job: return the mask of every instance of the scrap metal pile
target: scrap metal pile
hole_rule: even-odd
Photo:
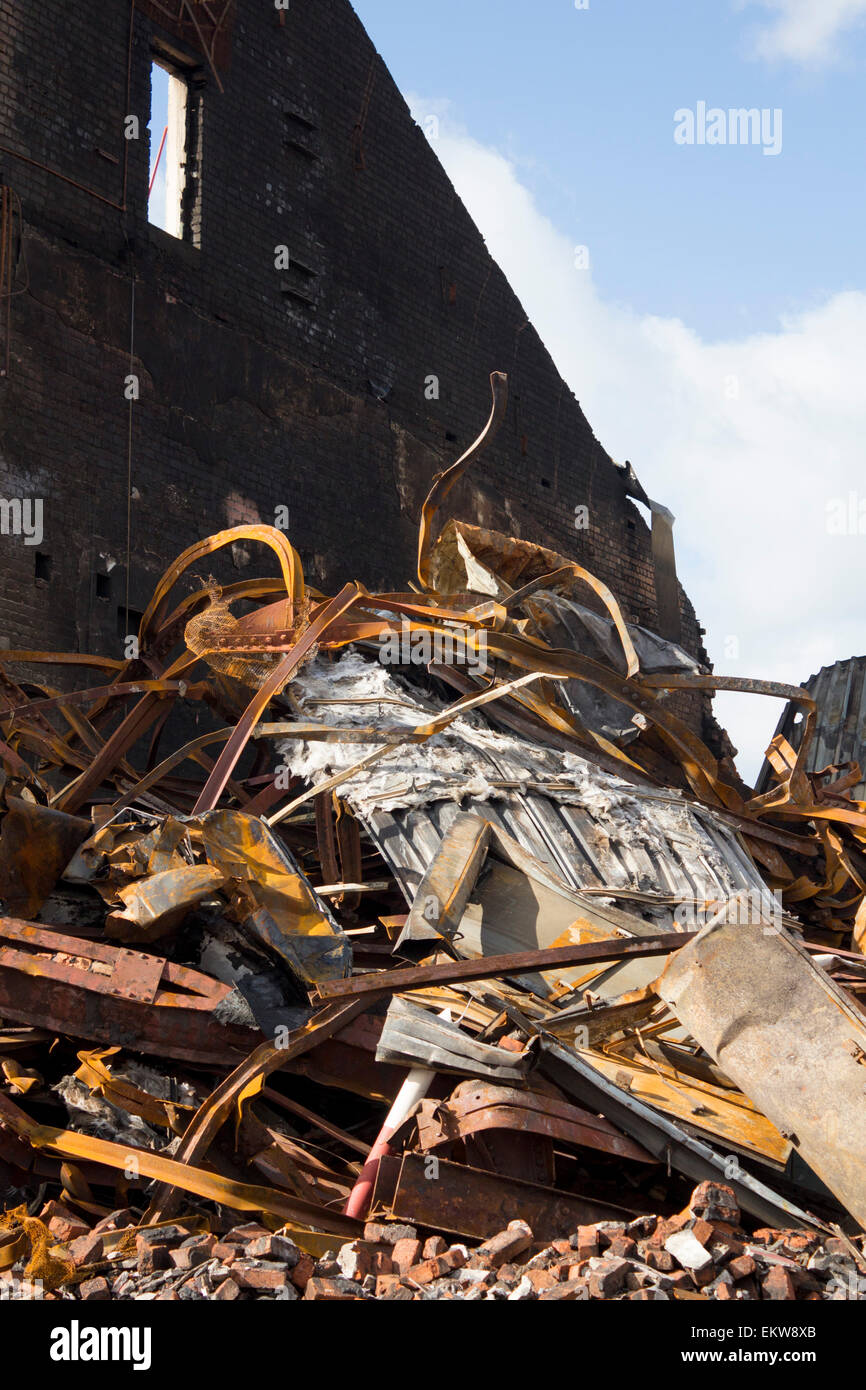
[[[852,800],[856,765],[804,772],[817,707],[803,689],[709,675],[682,649],[626,621],[612,592],[585,569],[539,546],[437,516],[447,493],[494,433],[505,407],[506,379],[494,373],[492,416],[473,447],[435,481],[421,514],[417,582],[405,593],[373,593],[353,582],[331,597],[307,588],[297,554],[278,529],[241,525],[193,545],[165,572],[141,621],[135,658],[7,650],[0,677],[0,1281],[26,1280],[52,1297],[862,1297],[866,1287],[866,1019],[866,803]],[[803,717],[798,750],[779,734],[768,753],[776,785],[755,796],[670,707],[673,694],[721,689],[766,693],[795,703]],[[271,547],[279,574],[225,585],[190,581],[199,562],[238,541]],[[94,670],[74,693],[33,679],[41,666]]]

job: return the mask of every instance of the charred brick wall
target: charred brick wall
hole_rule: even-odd
[[[491,369],[510,376],[509,415],[496,441],[449,500],[449,510],[471,521],[548,544],[584,564],[613,587],[630,617],[653,627],[657,609],[648,528],[485,244],[347,0],[236,1],[216,71],[170,16],[179,0],[81,0],[64,7],[37,0],[0,0],[0,171],[12,194],[12,297],[0,304],[0,369],[8,346],[8,371],[0,380],[0,496],[44,499],[43,535],[37,544],[1,535],[0,639],[6,645],[119,653],[126,603],[140,612],[167,562],[197,538],[243,521],[274,522],[277,507],[288,508],[288,531],[313,581],[329,589],[348,578],[402,588],[413,573],[418,508],[434,473],[462,452],[487,419]],[[148,224],[150,66],[154,45],[188,66],[198,158],[191,187],[191,241],[176,240]],[[244,546],[222,561],[203,561],[196,574],[274,569]],[[700,629],[683,594],[683,645],[700,652]],[[140,380],[139,400],[125,399],[130,373]],[[574,528],[578,506],[589,507],[589,529]],[[289,269],[275,268],[279,246],[288,248]],[[126,139],[130,115],[138,117],[140,138]],[[429,377],[438,377],[439,399],[426,398]]]

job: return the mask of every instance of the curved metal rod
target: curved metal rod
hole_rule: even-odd
[[[540,589],[549,588],[552,583],[571,577],[587,584],[602,602],[608,612],[620,638],[627,664],[627,674],[630,678],[639,672],[639,661],[619,604],[608,587],[594,575],[576,563],[570,563],[533,581],[498,602],[506,609],[520,605]]]
[[[432,587],[429,581],[430,556],[433,540],[432,524],[436,513],[451,489],[459,480],[470,463],[491,441],[497,432],[504,417],[507,404],[507,374],[500,372],[492,372],[490,378],[492,397],[492,407],[487,423],[481,433],[467,451],[445,471],[436,475],[422,507],[419,529],[417,574],[422,588],[429,591]]]

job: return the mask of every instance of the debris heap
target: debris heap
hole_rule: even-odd
[[[297,553],[278,529],[238,526],[190,547],[156,585],[129,661],[78,653],[5,651],[0,679],[0,1290],[13,1297],[278,1299],[837,1299],[866,1295],[866,1071],[866,956],[866,803],[852,800],[856,764],[806,771],[817,704],[800,688],[711,675],[681,648],[626,620],[612,592],[584,568],[547,549],[437,515],[450,489],[493,435],[505,408],[505,378],[494,373],[492,415],[475,445],[435,481],[421,514],[417,581],[404,593],[372,593],[355,581],[330,597],[307,587]],[[756,795],[671,708],[677,694],[718,689],[776,695],[801,713],[796,750],[781,731],[767,752],[774,785]],[[270,547],[278,574],[227,585],[191,581],[196,565],[238,541]],[[60,690],[39,680],[43,667],[83,669],[81,688]]]

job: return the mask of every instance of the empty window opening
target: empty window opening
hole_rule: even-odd
[[[190,115],[189,84],[183,73],[163,59],[154,57],[151,66],[150,160],[148,199],[148,221],[179,240],[187,236],[187,185],[192,173],[189,156],[190,134]]]
[[[110,599],[111,595],[111,583],[110,576],[106,574],[97,573],[96,578],[96,596],[100,599]]]
[[[47,553],[36,552],[35,557],[35,578],[38,580],[49,581],[51,577],[51,558]]]

